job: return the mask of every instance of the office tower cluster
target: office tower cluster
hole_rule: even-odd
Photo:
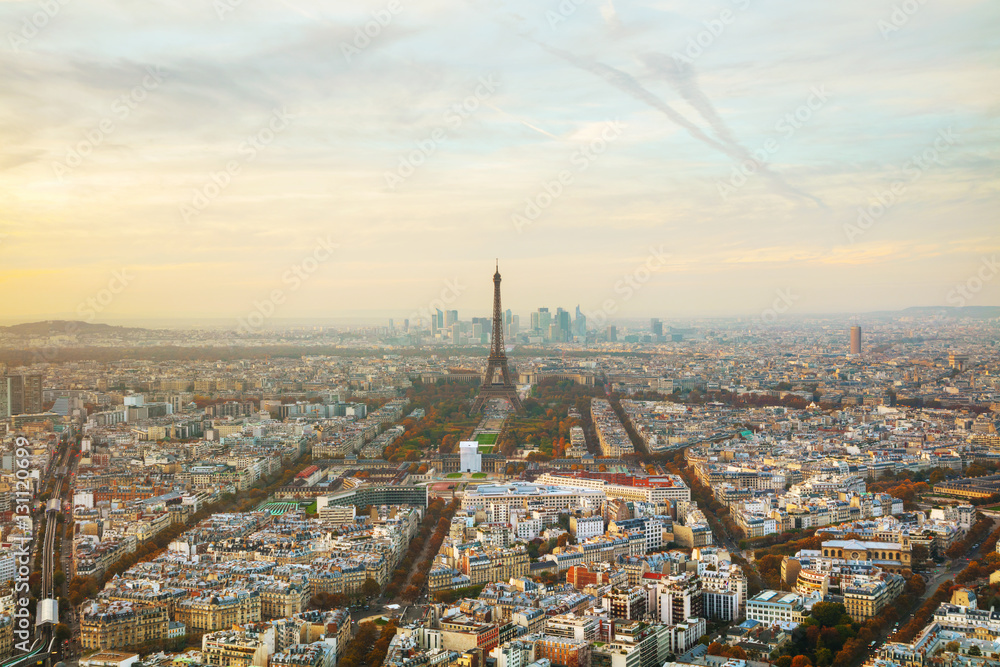
[[[529,338],[529,342],[572,342],[578,337],[582,338],[586,336],[587,329],[586,318],[578,304],[574,315],[559,306],[554,314],[546,307],[541,307],[530,315],[530,329],[526,334]]]
[[[0,419],[23,414],[37,414],[42,412],[42,377],[38,375],[0,375]]]

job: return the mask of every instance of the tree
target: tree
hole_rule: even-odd
[[[72,632],[69,626],[62,623],[60,623],[55,626],[55,639],[61,642],[70,639],[72,636]]]
[[[806,655],[799,654],[792,659],[790,667],[811,667],[812,664],[810,660]]]
[[[757,560],[757,568],[769,588],[776,589],[781,589],[781,579],[780,575],[783,558],[781,555],[769,554]]]
[[[841,603],[823,602],[819,602],[813,605],[812,612],[812,616],[820,626],[827,627],[833,627],[839,624],[841,618],[846,612],[846,607]]]
[[[723,648],[720,642],[712,642],[708,647],[707,651],[708,655],[718,656],[722,654]]]
[[[722,655],[733,659],[746,660],[747,658],[747,654],[745,650],[738,646],[729,646],[722,650]]]
[[[839,630],[835,627],[824,627],[821,632],[822,641],[824,646],[831,649],[831,654],[830,659],[832,662],[832,652],[840,649],[843,644],[843,640]],[[817,653],[817,661],[819,664],[819,657]]]
[[[980,656],[983,654],[982,653],[979,647],[974,645],[968,651],[968,655],[971,656]]]
[[[985,467],[978,463],[973,463],[965,470],[966,477],[978,477],[984,475],[988,472]]]
[[[362,593],[368,598],[376,597],[381,592],[381,588],[377,581],[370,577],[367,578],[362,586]]]

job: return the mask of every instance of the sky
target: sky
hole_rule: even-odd
[[[499,258],[505,307],[524,315],[542,305],[620,317],[676,317],[870,311],[932,305],[1000,305],[998,150],[1000,4],[986,0],[842,0],[826,3],[756,0],[625,2],[621,0],[351,0],[215,0],[127,2],[104,0],[0,0],[0,318],[7,322],[63,317],[112,322],[141,319],[240,318],[254,311],[276,318],[382,315],[413,318],[439,304],[458,309],[462,319],[491,312],[493,263]]]

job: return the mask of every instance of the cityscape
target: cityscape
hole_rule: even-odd
[[[797,3],[784,0],[424,0],[207,0],[200,2],[0,0],[0,667],[1000,667],[1000,103],[996,0]]]
[[[765,325],[739,320],[628,320],[596,328],[580,310],[538,308],[522,319],[503,306],[501,265],[496,262],[492,316],[462,320],[454,309],[373,326],[256,331],[148,329],[56,320],[0,329],[0,416],[3,424],[0,648],[9,667],[45,662],[92,666],[352,667],[356,665],[496,667],[805,667],[910,667],[950,660],[977,665],[1000,655],[1000,360],[997,351],[998,308],[956,313],[931,308]]]

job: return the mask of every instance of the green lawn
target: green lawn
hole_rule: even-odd
[[[455,479],[460,478],[462,477],[462,473],[456,473],[458,472],[454,473],[448,473],[446,477],[450,479]]]
[[[493,445],[480,445],[477,451],[481,454],[487,454],[491,453],[493,449]]]
[[[491,445],[496,443],[497,438],[498,434],[494,433],[486,433],[484,434],[480,434],[476,438],[480,445]]]
[[[474,479],[482,479],[487,477],[487,473],[479,472],[475,473],[474,473],[470,476]]]

